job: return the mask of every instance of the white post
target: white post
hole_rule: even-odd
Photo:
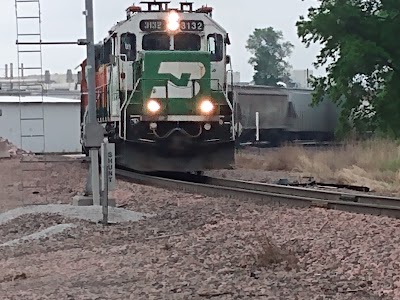
[[[256,112],[256,141],[258,142],[260,138],[259,129],[259,112]]]
[[[93,199],[93,205],[100,205],[100,195],[99,178],[98,157],[98,153],[99,153],[98,149],[90,149],[91,167],[91,173],[90,171],[91,178],[91,184]]]
[[[104,139],[101,148],[101,167],[102,173],[101,171],[102,184],[101,188],[102,192],[102,200],[103,224],[108,226],[109,207],[110,203],[108,195],[109,191],[114,190],[116,185],[115,166],[115,143],[109,143],[107,139]]]
[[[107,143],[103,141],[101,148],[101,152],[102,182],[102,205],[103,221],[103,225],[107,225],[108,223],[108,150]]]

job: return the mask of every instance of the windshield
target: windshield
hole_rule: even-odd
[[[201,48],[201,38],[199,35],[191,33],[180,33],[175,36],[174,43],[174,49],[179,51],[199,51]]]
[[[152,34],[148,34],[143,37],[142,46],[143,50],[169,50],[170,48],[170,37],[165,33],[150,33]]]
[[[198,34],[188,33],[179,33],[174,36],[174,50],[179,51],[197,51],[201,50],[201,38]],[[170,36],[165,33],[153,33],[145,35],[143,38],[142,45],[143,50],[150,50],[148,51],[155,50],[170,50]]]

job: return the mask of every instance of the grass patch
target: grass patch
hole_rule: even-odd
[[[373,139],[371,140],[356,142],[349,142],[339,147],[312,149],[299,146],[286,146],[275,150],[271,150],[258,154],[239,153],[236,158],[236,167],[240,168],[273,171],[283,171],[296,172],[304,176],[311,176],[318,180],[349,184],[368,186],[371,190],[378,192],[389,192],[392,194],[400,194],[400,149],[399,145],[396,141],[385,139]]]
[[[381,171],[385,171],[398,172],[396,171],[400,170],[400,159],[397,159],[393,160],[389,160],[383,163],[381,170]]]

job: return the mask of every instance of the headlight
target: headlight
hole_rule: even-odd
[[[180,25],[180,18],[178,13],[174,11],[171,11],[168,16],[167,23],[167,29],[170,31],[176,31],[179,29]]]
[[[149,100],[147,103],[147,108],[151,113],[155,113],[159,111],[161,108],[161,107],[160,103],[155,100]]]
[[[205,114],[208,114],[212,112],[213,111],[215,106],[214,105],[211,101],[207,99],[208,100],[203,100],[200,105],[200,111]]]

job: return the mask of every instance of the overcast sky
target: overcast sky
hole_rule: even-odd
[[[293,43],[295,47],[290,62],[294,69],[314,69],[312,63],[318,53],[319,46],[314,46],[307,49],[297,36],[295,24],[300,15],[306,15],[308,7],[317,5],[317,0],[247,0],[243,1],[237,0],[195,0],[195,6],[206,4],[214,7],[214,18],[230,33],[231,45],[229,49],[235,71],[241,72],[241,81],[251,81],[253,73],[252,67],[247,63],[250,55],[245,48],[247,38],[255,28],[262,28],[270,26],[282,31],[285,39]],[[42,29],[43,41],[75,41],[79,38],[85,38],[85,19],[82,13],[85,4],[85,0],[40,0],[42,8]],[[0,54],[0,61],[1,77],[4,72],[4,64],[17,61],[16,48],[15,44],[16,36],[16,29],[14,0],[1,0],[0,21],[0,36],[2,36],[2,48]],[[125,19],[125,8],[132,4],[133,0],[93,0],[94,4],[95,28],[95,42],[102,40],[108,31],[117,21]],[[59,72],[65,73],[68,68],[74,69],[85,58],[85,47],[72,45],[74,46],[44,46],[43,53],[43,68],[51,70],[52,73]],[[321,74],[322,69],[314,73]],[[173,0],[173,4],[180,2]]]

